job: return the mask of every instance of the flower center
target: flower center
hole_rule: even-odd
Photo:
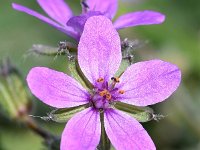
[[[120,90],[114,86],[121,81],[120,80],[120,79],[116,77],[112,77],[111,79],[111,83],[108,83],[108,82],[103,79],[105,78],[99,78],[96,80],[96,84],[94,88],[94,92],[91,96],[91,103],[92,103],[94,108],[99,109],[103,109],[103,110],[108,108],[112,106],[117,99],[117,98],[120,94],[124,94],[125,92],[124,90]]]

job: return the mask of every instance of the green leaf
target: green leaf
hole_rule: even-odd
[[[115,102],[117,103],[113,106],[117,109],[124,111],[135,118],[137,120],[140,122],[147,122],[153,119],[154,113],[153,109],[149,107],[140,107],[132,105],[130,105],[125,103],[119,102]]]

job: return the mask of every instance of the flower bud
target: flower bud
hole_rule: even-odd
[[[23,79],[20,74],[18,70],[10,63],[9,59],[3,60],[0,66],[0,104],[1,110],[4,116],[10,119],[18,120],[23,121],[24,118],[25,120],[25,116],[27,116],[30,110],[31,106],[30,96],[29,95],[27,91],[27,88],[24,83]]]

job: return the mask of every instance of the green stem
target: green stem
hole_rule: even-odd
[[[99,143],[100,150],[109,150],[110,148],[110,142],[107,136],[104,126],[104,112],[102,112],[104,111],[100,112],[100,116],[101,126],[101,136],[100,145]]]
[[[30,129],[35,133],[41,137],[46,140],[51,139],[54,137],[54,136],[42,128],[39,127],[31,117],[27,116],[25,119],[25,122],[29,129]]]

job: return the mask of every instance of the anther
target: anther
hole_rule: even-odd
[[[111,80],[113,80],[115,82],[119,83],[120,81],[118,77],[112,77]]]
[[[97,78],[97,82],[104,82],[104,79],[103,78],[99,78],[98,80]]]
[[[120,95],[121,94],[124,94],[126,92],[123,90],[119,90]]]
[[[105,89],[103,91],[99,92],[99,95],[103,97],[104,96],[109,92]]]
[[[112,97],[110,93],[108,92],[106,95],[106,99],[109,100],[111,100]]]

